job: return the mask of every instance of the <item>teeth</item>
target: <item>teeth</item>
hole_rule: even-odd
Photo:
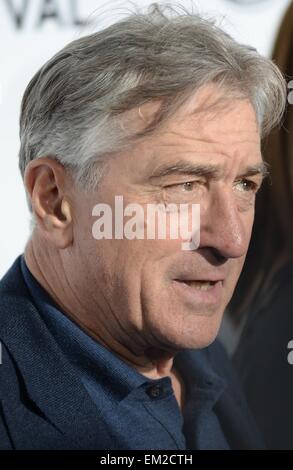
[[[215,282],[205,281],[185,281],[185,283],[189,286],[198,290],[206,291],[213,287],[214,283]]]

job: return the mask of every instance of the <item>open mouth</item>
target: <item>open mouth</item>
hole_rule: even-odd
[[[206,305],[217,305],[221,301],[223,293],[223,280],[191,280],[173,279],[173,287],[179,296],[190,304],[194,306],[198,307],[199,304]]]
[[[184,281],[176,280],[176,281],[186,285],[191,288],[196,290],[207,291],[213,288],[218,281],[208,281],[200,280]]]

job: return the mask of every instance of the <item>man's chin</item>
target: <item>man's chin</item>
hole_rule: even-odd
[[[182,328],[174,326],[172,330],[167,331],[166,329],[161,332],[162,342],[165,344],[169,344],[171,348],[178,351],[186,349],[201,349],[210,345],[216,338],[218,334],[222,316],[218,314],[212,317],[197,317],[198,322],[195,322],[193,318],[193,325],[190,321],[185,323]]]
[[[190,340],[184,341],[182,341],[182,349],[202,349],[207,347],[212,343],[213,343],[217,336],[218,330],[215,333],[211,334],[205,334],[201,336],[197,336],[197,337]]]

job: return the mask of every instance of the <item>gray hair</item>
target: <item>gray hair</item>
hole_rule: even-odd
[[[57,160],[74,175],[77,182],[88,188],[97,186],[106,156],[126,148],[136,140],[159,128],[193,93],[205,85],[214,83],[223,88],[225,99],[230,97],[248,98],[254,107],[262,137],[281,121],[286,103],[286,82],[276,65],[249,46],[239,44],[213,22],[183,8],[179,11],[171,7],[153,4],[146,13],[136,12],[101,31],[73,41],[55,55],[37,72],[28,85],[22,100],[20,123],[20,139],[19,164],[22,176],[29,162],[44,155]],[[129,132],[122,126],[119,118],[127,111],[156,99],[162,99],[162,105],[151,123],[141,132]]]

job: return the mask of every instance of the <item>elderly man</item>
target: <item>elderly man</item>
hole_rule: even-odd
[[[260,448],[262,444],[224,352],[215,340],[224,310],[231,297],[244,262],[252,229],[255,197],[265,173],[260,147],[261,137],[279,121],[285,107],[286,91],[284,81],[276,66],[249,47],[239,44],[212,23],[194,14],[165,12],[156,5],[145,14],[136,13],[102,31],[74,41],[48,61],[28,84],[22,103],[20,126],[20,165],[34,222],[32,233],[24,254],[17,259],[0,284],[0,337],[2,348],[0,392],[0,448],[7,449],[206,449]],[[117,197],[123,197],[123,206],[138,205],[145,215],[148,205],[158,205],[162,208],[185,206],[190,220],[192,205],[200,206],[200,241],[194,248],[182,249],[183,237],[172,237],[168,224],[165,237],[127,236],[117,222],[118,215],[115,206]],[[102,207],[112,209],[103,220],[104,230],[94,236]],[[137,223],[144,232],[152,221],[140,214]],[[129,222],[130,209],[123,223]]]

